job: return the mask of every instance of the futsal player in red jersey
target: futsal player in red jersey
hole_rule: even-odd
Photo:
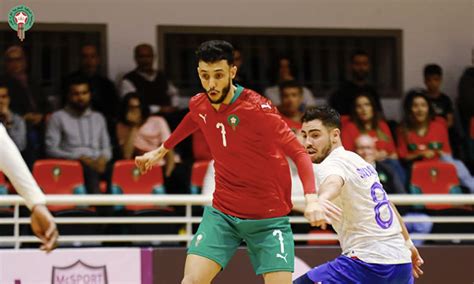
[[[191,100],[189,106],[190,111],[165,143],[157,149],[136,158],[136,164],[142,172],[146,172],[177,144],[198,129],[202,131],[209,146],[214,159],[216,187],[212,206],[206,208],[200,226],[189,247],[182,283],[209,283],[226,265],[243,241],[247,244],[247,249],[256,274],[262,275],[266,283],[291,283],[294,258],[294,244],[290,224],[287,215],[292,208],[291,197],[291,178],[286,156],[290,157],[296,164],[306,195],[306,208],[305,215],[311,223],[321,219],[338,219],[341,211],[328,201],[324,202],[318,200],[315,193],[315,180],[311,161],[304,149],[270,101],[253,91],[232,84],[232,79],[236,76],[237,68],[233,63],[233,47],[229,42],[215,40],[202,43],[196,52],[198,63],[197,71],[205,92],[195,95]],[[324,208],[325,217],[315,213],[320,206]]]

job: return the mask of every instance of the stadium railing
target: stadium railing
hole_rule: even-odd
[[[84,205],[107,206],[133,204],[137,205],[144,204],[167,205],[185,206],[185,216],[167,217],[129,217],[125,216],[111,217],[55,217],[56,224],[168,224],[172,223],[184,224],[186,229],[184,234],[163,235],[74,235],[60,236],[59,243],[65,243],[130,242],[189,242],[192,238],[192,225],[200,222],[202,217],[192,216],[192,206],[207,205],[211,203],[212,197],[197,195],[114,195],[46,195],[47,205]],[[0,218],[0,225],[13,224],[14,228],[12,236],[0,236],[0,244],[12,244],[15,249],[19,249],[22,243],[33,243],[39,241],[35,236],[20,235],[20,225],[30,223],[29,218],[20,217],[20,206],[24,204],[24,200],[18,196],[10,195],[0,197],[0,206],[14,206],[13,217]],[[474,194],[434,195],[391,195],[390,200],[397,205],[451,204],[456,205],[474,205]],[[460,223],[474,223],[474,216],[437,216],[423,217],[411,216],[403,218],[405,222]],[[413,240],[463,240],[474,241],[474,234],[411,234]],[[337,240],[336,235],[308,234],[294,234],[295,241],[316,240]],[[306,219],[302,217],[290,217],[290,223],[307,223]],[[304,203],[304,197],[293,198],[293,203]]]

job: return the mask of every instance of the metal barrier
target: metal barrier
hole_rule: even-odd
[[[126,241],[139,242],[171,242],[190,241],[192,237],[192,224],[201,222],[201,217],[192,217],[192,206],[211,204],[212,196],[190,195],[46,195],[47,205],[90,205],[103,206],[132,204],[137,205],[149,204],[160,205],[172,205],[185,206],[185,216],[179,217],[55,217],[57,224],[161,224],[180,223],[185,224],[186,233],[182,235],[102,235],[60,236],[59,243],[90,242],[122,242]],[[34,236],[20,236],[20,224],[29,224],[29,218],[19,218],[19,207],[25,203],[19,196],[11,195],[0,197],[0,206],[14,206],[13,218],[0,218],[0,224],[14,224],[14,234],[10,237],[0,237],[0,243],[14,243],[14,248],[19,250],[21,243],[39,242]],[[474,205],[474,194],[461,194],[457,195],[391,195],[389,200],[398,205],[448,204],[455,205]],[[405,222],[461,223],[474,223],[474,216],[432,217],[413,217],[404,217]],[[474,240],[474,234],[411,234],[412,239],[417,240]],[[294,234],[295,241],[316,240],[334,240],[338,237],[334,234],[326,235]],[[290,217],[290,223],[307,223],[306,219],[302,217]],[[297,197],[292,199],[295,204],[304,204],[304,197]]]

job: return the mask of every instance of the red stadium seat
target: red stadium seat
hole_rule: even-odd
[[[86,194],[84,183],[83,170],[80,162],[71,160],[49,159],[44,160],[39,160],[35,162],[33,169],[33,175],[41,189],[47,194]],[[72,205],[56,205],[47,207],[52,211],[55,211],[71,209],[76,209],[76,206]]]
[[[141,175],[133,160],[119,160],[114,165],[112,179],[112,194],[164,194],[165,192],[162,168],[158,166],[153,167],[152,170],[145,174]],[[164,208],[151,205],[128,205],[124,208],[131,211],[134,211],[152,209],[164,209]]]
[[[210,161],[196,161],[193,165],[192,169],[191,180],[191,193],[194,194],[199,194],[201,189],[203,185],[204,178],[209,165]]]
[[[462,193],[459,180],[457,176],[457,172],[455,166],[449,163],[438,161],[420,161],[413,164],[410,188],[411,193],[418,194],[453,194]],[[440,205],[426,204],[425,208],[435,210],[456,208],[450,205]]]

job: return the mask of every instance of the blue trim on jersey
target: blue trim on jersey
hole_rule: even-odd
[[[245,88],[241,86],[236,84],[237,89],[236,90],[234,93],[234,96],[230,102],[229,105],[235,102],[241,94],[244,89]]]

